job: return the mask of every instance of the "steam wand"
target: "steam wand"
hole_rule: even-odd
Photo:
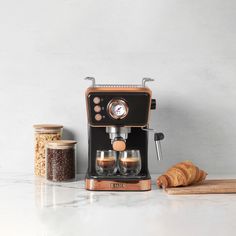
[[[164,134],[162,133],[156,133],[155,129],[149,128],[143,128],[141,129],[147,132],[154,132],[154,137],[155,145],[157,160],[160,161],[164,158],[162,158],[163,154],[162,156],[161,140],[165,139],[164,138]]]

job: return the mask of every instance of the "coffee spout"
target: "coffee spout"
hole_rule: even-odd
[[[129,127],[120,127],[113,126],[109,127],[106,127],[106,133],[108,133],[111,140],[111,145],[112,143],[113,150],[118,151],[124,151],[126,148],[126,139],[128,138],[128,134],[131,132],[131,128]]]

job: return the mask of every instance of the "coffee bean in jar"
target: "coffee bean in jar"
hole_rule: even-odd
[[[47,180],[56,181],[64,181],[75,180],[76,174],[76,147],[75,147],[77,142],[73,140],[60,140],[56,141],[48,142],[46,148],[46,176]]]
[[[63,126],[62,125],[48,124],[37,124],[33,126],[35,131],[34,138],[34,172],[36,176],[45,176],[46,171],[45,162],[45,157],[46,143],[50,141],[59,140],[61,139]]]

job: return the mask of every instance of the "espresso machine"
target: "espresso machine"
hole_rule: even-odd
[[[88,190],[128,191],[146,191],[151,190],[151,179],[148,167],[148,133],[152,132],[154,137],[156,152],[158,160],[161,160],[161,141],[164,137],[163,133],[156,133],[154,129],[149,128],[150,111],[156,109],[156,100],[152,98],[152,91],[145,84],[154,80],[149,78],[144,78],[141,84],[134,85],[104,84],[96,84],[94,77],[87,77],[86,80],[90,80],[92,84],[86,91],[86,103],[88,123],[88,169],[86,174],[85,187]]]

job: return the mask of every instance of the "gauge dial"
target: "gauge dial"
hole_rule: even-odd
[[[111,117],[115,119],[122,119],[126,117],[128,113],[128,106],[126,102],[124,100],[120,99],[115,99],[111,100],[108,104],[108,112]]]

